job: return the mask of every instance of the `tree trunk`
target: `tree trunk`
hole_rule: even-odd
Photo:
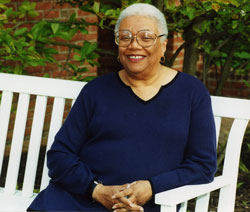
[[[195,33],[192,29],[188,29],[185,33],[184,31],[184,36],[185,42],[189,43],[185,46],[184,57],[183,68],[183,72],[189,73],[190,74],[194,76],[196,73],[196,67],[198,59],[199,53],[199,51],[195,44],[196,32]]]
[[[216,88],[215,95],[221,95],[224,84],[227,79],[230,75],[231,64],[232,62],[235,50],[235,45],[232,45],[232,46],[226,61],[222,69],[221,77],[220,78]]]

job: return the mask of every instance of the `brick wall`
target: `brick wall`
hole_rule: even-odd
[[[58,20],[62,21],[68,19],[73,13],[77,13],[77,19],[83,18],[88,22],[97,22],[97,17],[92,14],[82,11],[77,8],[73,8],[68,4],[66,3],[62,5],[56,3],[56,0],[31,0],[36,3],[36,10],[39,14],[37,17],[24,20],[22,21],[35,22],[41,20]],[[28,71],[31,75],[42,76],[45,74],[49,74],[52,77],[65,77],[66,75],[70,75],[65,69],[64,65],[67,59],[68,47],[62,46],[54,46],[58,50],[58,54],[54,56],[58,64],[54,63],[51,63],[44,67],[41,66],[37,67],[32,67],[28,68]],[[70,42],[71,43],[79,45],[85,40],[92,42],[93,41],[97,41],[97,26],[88,26],[88,35],[82,35],[81,33],[77,33]],[[91,71],[86,74],[89,75],[96,75],[97,70],[94,66],[94,68],[87,64],[84,65]],[[12,0],[10,4],[15,10],[23,1],[22,0]],[[27,24],[23,24],[27,27],[32,27],[32,22]],[[55,41],[63,41],[62,39],[58,39]],[[73,53],[70,58],[72,59]]]

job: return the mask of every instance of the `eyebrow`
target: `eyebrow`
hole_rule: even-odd
[[[141,31],[153,31],[149,29],[141,29],[136,32]],[[122,29],[120,30],[118,31],[127,31],[132,32],[128,29]]]

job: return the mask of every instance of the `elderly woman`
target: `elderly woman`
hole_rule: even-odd
[[[38,195],[28,210],[59,211],[106,211],[110,210],[121,211],[159,211],[159,206],[155,205],[153,196],[157,193],[183,185],[205,183],[212,181],[216,168],[216,155],[215,130],[210,98],[208,91],[199,80],[184,73],[179,72],[161,65],[166,50],[167,38],[167,28],[164,16],[157,8],[148,4],[135,4],[122,11],[115,28],[115,41],[119,49],[119,59],[124,68],[118,72],[109,74],[98,78],[88,83],[82,90],[65,122],[57,134],[54,142],[47,155],[48,159],[49,174],[51,181],[47,188]]]

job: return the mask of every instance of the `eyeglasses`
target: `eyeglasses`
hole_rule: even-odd
[[[136,33],[137,34],[133,36],[131,32],[127,30],[120,30],[115,33],[115,43],[121,47],[128,47],[132,42],[135,37],[137,42],[141,47],[146,48],[155,45],[156,41],[159,37],[166,36],[166,34],[162,34],[157,36],[155,33],[147,30],[141,30]]]

